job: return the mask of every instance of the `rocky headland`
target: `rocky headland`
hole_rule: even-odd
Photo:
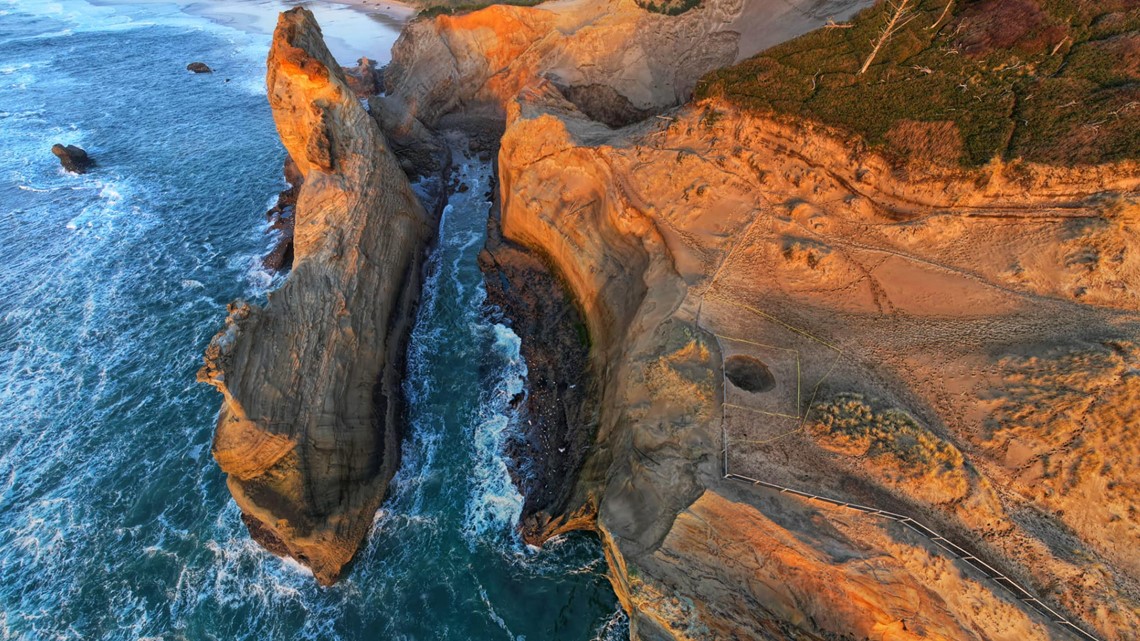
[[[484,264],[526,344],[568,367],[542,369],[530,387],[550,390],[533,434],[525,463],[562,457],[529,493],[523,532],[534,542],[570,529],[591,528],[604,539],[614,585],[640,639],[978,639],[1133,638],[1140,596],[1134,545],[1137,535],[1134,436],[1137,300],[1127,284],[1140,275],[1133,251],[1140,170],[1127,153],[1058,162],[998,158],[980,167],[954,157],[973,150],[969,119],[935,127],[905,122],[908,102],[890,103],[898,143],[891,151],[817,113],[752,109],[716,95],[691,103],[688,94],[705,72],[751,54],[745,46],[765,39],[735,29],[766,16],[764,3],[708,2],[675,18],[647,13],[631,3],[557,2],[530,8],[501,6],[413,23],[395,47],[385,101],[412,126],[429,128],[456,111],[487,110],[506,122],[498,157],[500,208]],[[931,33],[948,24],[947,48],[978,39],[1026,56],[1060,54],[1063,36],[1038,47],[1034,31],[978,18],[977,9],[929,2],[912,5],[909,28]],[[765,31],[789,39],[812,27],[874,35],[888,4],[848,19],[808,2],[791,4],[798,20]],[[855,49],[834,59],[854,69],[809,77],[813,87],[842,87],[868,55]],[[935,69],[912,69],[885,56],[874,74],[936,75]],[[1104,6],[1087,24],[1132,24],[1121,8]],[[579,323],[587,329],[585,365],[578,369],[570,329]],[[983,100],[988,86],[966,79],[969,100]],[[586,449],[573,447],[583,431],[591,435]],[[585,388],[582,398],[556,391]]]
[[[1136,496],[1130,452],[1136,302],[1121,286],[1135,275],[1129,255],[1140,175],[1134,164],[1074,170],[1021,166],[968,175],[899,176],[888,162],[821,127],[783,124],[711,100],[673,113],[670,120],[609,133],[554,95],[519,102],[501,152],[504,236],[542,255],[561,274],[589,325],[600,403],[596,440],[565,512],[539,517],[554,531],[583,524],[582,511],[592,511],[609,552],[616,588],[631,612],[637,638],[1042,638],[1064,634],[974,569],[896,522],[724,478],[725,471],[808,493],[915,516],[1106,638],[1126,639],[1135,626],[1135,556],[1118,541],[1135,539],[1137,523],[1126,516]],[[761,364],[766,381],[722,376],[733,358]],[[1091,268],[1072,259],[1087,253],[1114,257]]]
[[[301,178],[295,204],[291,273],[262,309],[242,302],[232,304],[225,328],[210,343],[199,379],[216,386],[224,398],[212,449],[253,538],[275,553],[291,556],[310,568],[323,585],[335,582],[368,531],[398,463],[402,430],[401,389],[406,343],[418,297],[422,261],[436,223],[416,198],[376,122],[367,113],[322,41],[320,30],[310,11],[300,8],[282,13],[268,58],[267,87],[279,134]]]
[[[497,151],[496,209],[481,260],[491,302],[521,336],[529,369],[524,411],[531,427],[513,449],[525,493],[523,535],[534,544],[571,529],[594,530],[604,543],[611,579],[638,639],[1133,639],[1140,626],[1140,170],[1129,142],[1112,147],[1103,121],[1048,130],[1075,151],[1068,157],[1033,155],[1018,146],[1055,123],[1024,104],[1059,73],[1064,87],[1115,100],[1140,82],[1135,66],[1116,66],[1101,91],[1040,57],[1061,56],[1090,29],[1130,47],[1138,22],[1135,7],[1081,5],[1068,39],[1051,30],[1046,4],[1024,0],[1038,27],[1010,35],[974,14],[982,4],[708,0],[678,16],[648,13],[633,1],[561,0],[535,7],[502,6],[411,22],[384,75],[386,95],[372,99],[370,119],[312,40],[320,38],[303,11],[282,18],[286,35],[274,40],[271,99],[284,141],[305,177],[298,204],[295,270],[263,311],[236,307],[204,373],[227,395],[215,451],[256,538],[336,575],[364,533],[392,466],[398,423],[390,391],[400,328],[369,334],[361,300],[340,284],[374,279],[368,292],[390,292],[386,319],[413,298],[416,265],[430,225],[407,189],[404,174],[431,171],[441,147],[435,131],[456,123],[490,122]],[[873,85],[932,77],[978,102],[1007,100],[987,74],[1018,73],[1004,139],[973,126],[949,104],[943,121],[918,111],[936,98],[873,110],[858,71],[887,17],[883,11],[911,8],[897,47],[884,47]],[[735,64],[773,66],[752,54],[820,27],[844,44],[795,49],[780,64],[828,62],[785,94],[775,73],[740,72],[761,86],[729,84],[720,71]],[[1031,59],[1006,65],[911,65],[906,56],[966,50],[964,42]],[[376,241],[370,230],[386,224],[407,240],[346,266],[353,244]],[[291,350],[323,353],[361,337],[327,367]],[[339,412],[367,406],[383,440],[367,441],[360,414]],[[868,103],[873,113],[890,112],[891,122],[863,122],[856,117]],[[377,204],[402,216],[342,216]],[[353,499],[308,502],[337,486]],[[362,474],[357,454],[381,463]],[[835,91],[832,102],[810,103],[819,92]],[[376,270],[374,262],[394,260],[397,268]]]

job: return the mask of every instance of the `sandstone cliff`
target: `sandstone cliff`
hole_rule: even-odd
[[[418,294],[422,257],[434,226],[396,163],[379,128],[354,95],[324,43],[313,14],[300,7],[281,14],[269,55],[267,81],[270,102],[281,139],[304,179],[296,204],[293,271],[262,309],[242,303],[232,305],[226,328],[211,341],[199,379],[214,385],[224,396],[213,449],[252,536],[273,552],[288,555],[307,565],[322,584],[335,582],[365,536],[397,465],[401,432],[400,385],[406,341]]]
[[[893,164],[845,134],[799,121],[743,113],[723,102],[705,101],[620,129],[573,92],[574,82],[605,85],[636,109],[657,110],[682,96],[685,81],[655,87],[650,75],[598,71],[574,57],[590,29],[616,21],[624,4],[602,17],[574,22],[587,3],[555,3],[536,9],[500,8],[420,24],[403,39],[389,90],[426,124],[468,103],[491,102],[503,110],[507,124],[499,156],[502,236],[546,263],[572,297],[590,333],[589,371],[598,405],[595,442],[569,498],[531,524],[536,539],[579,526],[597,530],[605,543],[614,585],[640,639],[1061,639],[1068,633],[1040,611],[1043,604],[1103,639],[1129,639],[1140,628],[1137,535],[1136,376],[1140,301],[1128,284],[1140,278],[1136,247],[1140,168],[1133,162],[1068,169],[1001,161],[975,171]],[[850,502],[913,517],[969,548],[965,559],[945,551],[945,540],[894,519],[841,506]],[[638,36],[609,39],[600,60],[641,60]],[[711,2],[677,19],[704,25],[725,3]],[[598,76],[567,82],[561,63]],[[805,497],[740,481],[739,476],[801,491]],[[1041,600],[1005,589],[1010,580],[1029,588]],[[1008,578],[996,582],[978,570],[982,562]],[[759,20],[745,11],[733,24]]]
[[[578,505],[595,505],[617,585],[641,638],[772,638],[853,634],[860,638],[1060,638],[1062,632],[997,585],[899,524],[723,479],[726,440],[731,472],[783,486],[915,516],[956,540],[1104,638],[1126,639],[1138,625],[1136,555],[1124,542],[1137,537],[1133,395],[1138,302],[1124,284],[1140,276],[1132,251],[1140,173],[1134,164],[1074,170],[1022,166],[969,175],[901,175],[875,155],[848,151],[846,141],[820,129],[782,125],[711,102],[675,114],[675,121],[610,135],[554,96],[521,103],[502,142],[503,235],[546,256],[570,286],[590,325],[603,398],[597,444],[580,480]],[[757,386],[720,375],[735,358],[759,362],[771,379]],[[1083,263],[1078,256],[1112,256]]]
[[[495,5],[476,12],[411,22],[393,48],[393,58],[384,79],[392,101],[400,102],[405,113],[431,127],[449,110],[487,102],[502,108],[522,90],[538,81],[554,83],[584,112],[613,126],[647,118],[655,109],[676,105],[688,99],[699,78],[708,72],[820,26],[830,18],[842,19],[870,2],[865,0],[707,0],[700,8],[676,17],[646,12],[632,0],[563,0],[530,7]]]

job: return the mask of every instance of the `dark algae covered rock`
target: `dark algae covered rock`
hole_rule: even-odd
[[[73,173],[82,174],[86,172],[95,165],[94,160],[90,158],[85,150],[75,145],[64,145],[56,143],[51,149],[52,153],[58,157],[61,164],[65,170]]]

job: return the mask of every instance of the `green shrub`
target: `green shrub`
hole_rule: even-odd
[[[661,0],[660,4],[652,0],[647,3],[645,0],[637,0],[637,5],[649,12],[672,16],[676,16],[684,13],[700,5],[700,0]]]
[[[474,3],[464,2],[450,3],[446,2],[425,4],[417,14],[415,18],[430,18],[442,15],[458,15],[483,9],[493,5],[534,6],[540,4],[545,0],[506,0],[501,2],[490,2]]]
[[[883,2],[858,14],[847,28],[821,28],[734,66],[710,73],[698,83],[696,97],[720,97],[747,110],[808,118],[855,133],[891,156],[890,132],[907,121],[954,124],[937,130],[958,133],[960,144],[942,146],[961,150],[959,158],[945,160],[973,168],[996,158],[1067,164],[1089,164],[1140,157],[1140,35],[1140,10],[1117,2],[1089,3],[1076,0],[1018,0],[1019,14],[1008,7],[1004,13],[992,10],[1001,0],[957,1],[945,18],[946,0],[912,0],[910,20],[882,46],[865,74],[859,73],[894,6]],[[975,19],[971,13],[987,12],[987,20]]]

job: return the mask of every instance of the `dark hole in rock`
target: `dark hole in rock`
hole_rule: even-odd
[[[765,363],[754,357],[742,355],[728,357],[725,362],[725,375],[737,387],[750,392],[765,392],[771,390],[775,385],[775,378]]]
[[[562,86],[556,83],[555,85],[567,100],[572,103],[584,114],[591,119],[605,124],[611,128],[620,128],[646,119],[653,114],[652,110],[638,108],[626,97],[607,85],[597,84]]]

